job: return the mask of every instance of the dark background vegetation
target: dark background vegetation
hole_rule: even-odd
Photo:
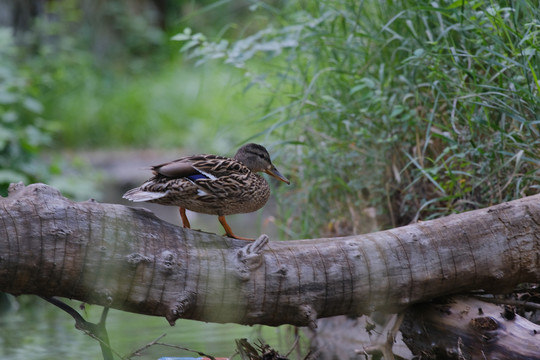
[[[10,182],[47,182],[75,199],[100,198],[108,174],[99,173],[88,164],[84,155],[97,149],[113,152],[128,149],[159,149],[230,154],[242,142],[255,141],[266,145],[294,186],[275,189],[278,206],[275,216],[283,239],[344,235],[373,231],[478,208],[538,193],[540,152],[539,74],[540,70],[540,10],[536,2],[528,0],[502,1],[331,1],[93,1],[87,0],[41,1],[0,1],[0,128],[0,183],[3,196]]]

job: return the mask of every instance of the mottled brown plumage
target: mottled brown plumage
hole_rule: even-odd
[[[224,216],[233,214],[253,212],[263,207],[266,203],[270,195],[270,187],[264,178],[256,173],[265,172],[284,182],[290,183],[272,164],[268,152],[263,146],[255,144],[247,144],[240,148],[234,158],[206,154],[189,156],[151,167],[154,176],[139,187],[126,192],[123,197],[132,201],[139,202],[143,201],[179,207],[184,227],[190,227],[189,222],[185,214],[185,209],[201,213],[217,215],[228,236],[236,238],[241,238],[234,235],[225,220]]]

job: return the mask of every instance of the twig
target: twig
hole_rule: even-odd
[[[479,295],[472,295],[472,297],[477,299],[480,300],[490,303],[502,305],[507,305],[522,306],[526,308],[537,310],[540,310],[540,304],[530,302],[511,299],[502,299],[490,298]]]
[[[104,308],[101,315],[100,320],[98,324],[104,327],[105,327],[106,319],[108,315],[109,309],[109,307],[104,307]]]
[[[215,357],[196,350],[194,350],[176,345],[168,344],[159,342],[162,338],[166,336],[166,334],[162,334],[157,338],[128,355],[122,358],[123,360],[130,359],[137,356],[141,356],[143,351],[155,345],[164,346],[195,353],[202,357],[206,357],[210,359],[215,360]]]
[[[197,354],[200,356],[209,358],[213,360],[216,360],[214,356],[206,354],[202,352],[194,350],[176,345],[169,344],[156,342],[155,345],[159,345],[167,347],[169,347],[181,350],[192,352]]]
[[[154,345],[160,340],[167,335],[165,334],[163,334],[161,335],[152,341],[148,343],[140,348],[136,350],[130,354],[122,358],[123,359],[131,359],[131,358],[136,356],[140,356],[142,351],[143,351]]]
[[[82,329],[80,330],[84,329],[85,323],[87,323],[81,315],[74,309],[73,308],[62,301],[56,298],[52,297],[48,298],[46,297],[40,296],[41,298],[50,303],[54,305],[67,313],[71,316],[72,316],[76,323],[76,327]]]
[[[95,324],[87,321],[73,308],[57,298],[49,297],[51,298],[40,296],[44,300],[54,305],[70,315],[75,321],[75,327],[99,342],[104,360],[113,360],[113,353],[121,358],[120,354],[119,354],[111,348],[107,331],[105,326],[106,318],[108,314],[109,308],[105,307],[101,315],[99,323]]]
[[[299,329],[297,328],[295,328],[295,333],[296,331],[295,338],[295,339],[290,349],[285,355],[286,358],[288,358],[290,354],[291,354],[298,344],[299,342],[300,336],[297,330]]]

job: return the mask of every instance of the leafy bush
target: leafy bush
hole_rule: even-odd
[[[41,116],[43,109],[42,103],[32,96],[32,88],[28,79],[18,72],[12,59],[13,53],[13,47],[11,43],[11,35],[7,29],[3,29],[0,33],[0,195],[6,195],[8,183],[22,181],[26,183],[34,182],[43,177],[44,174],[49,172],[48,168],[37,159],[39,149],[49,144],[51,139],[51,133]]]
[[[73,149],[153,147],[151,148],[184,148],[194,151],[228,152],[244,137],[250,136],[249,128],[238,123],[250,113],[252,93],[243,97],[229,90],[242,79],[243,74],[229,67],[212,65],[195,69],[181,65],[177,42],[172,44],[166,32],[173,15],[175,24],[185,6],[176,3],[164,4],[161,15],[165,16],[162,23],[152,3],[135,5],[131,3],[106,2],[96,7],[81,7],[80,1],[70,1],[47,3],[31,29],[21,38],[19,70],[32,80],[32,86],[43,107],[42,116],[55,124],[54,143],[58,146]],[[206,1],[192,5],[196,13],[203,14],[207,7],[234,12],[214,16],[221,19],[212,23],[194,21],[212,31],[226,20],[238,20],[236,6]]]
[[[79,199],[88,199],[89,196],[98,197],[99,195],[92,186],[92,177],[77,178],[77,173],[72,176],[62,175],[67,168],[73,169],[84,170],[84,166],[80,164],[76,165],[59,156],[49,159],[43,154],[52,147],[53,137],[57,130],[56,123],[43,119],[44,108],[43,104],[38,98],[40,91],[30,77],[24,73],[23,69],[19,68],[16,59],[16,50],[12,42],[11,32],[6,29],[0,29],[0,196],[6,196],[9,184],[21,181],[27,184],[37,182],[46,182],[61,189],[67,195]]]
[[[49,183],[78,198],[99,197],[93,188],[93,176],[83,176],[88,182],[76,181],[64,171],[69,167],[69,174],[85,171],[84,161],[76,158],[76,164],[58,151],[104,148],[115,149],[129,147],[178,148],[183,147],[192,151],[207,151],[226,152],[251,133],[250,127],[239,123],[249,114],[253,91],[245,97],[229,90],[243,74],[224,66],[211,66],[195,71],[186,67],[179,67],[179,56],[175,47],[173,56],[167,30],[158,26],[157,13],[150,8],[131,4],[106,3],[102,6],[82,8],[79,1],[48,2],[28,28],[18,31],[17,46],[13,46],[10,31],[2,32],[0,55],[0,147],[2,152],[0,162],[0,180],[4,195],[8,183],[21,180],[27,183],[41,181]],[[178,21],[178,14],[184,6],[170,3],[164,13],[164,22]],[[233,16],[216,15],[221,21],[212,23],[211,27],[228,20],[240,20]],[[204,13],[204,7],[197,11]]]
[[[79,149],[106,148],[110,149],[127,148],[185,148],[191,151],[209,151],[228,152],[233,145],[249,135],[249,127],[241,126],[239,121],[246,117],[249,110],[249,100],[253,94],[243,97],[236,92],[228,90],[236,84],[238,76],[222,71],[222,67],[212,66],[194,71],[185,67],[179,67],[179,62],[172,62],[165,65],[158,71],[152,71],[145,75],[124,76],[112,75],[106,77],[95,74],[88,76],[78,90],[68,91],[57,84],[50,94],[44,96],[47,117],[58,121],[61,125],[61,130],[56,137],[65,147]]]
[[[373,1],[326,0],[312,3],[293,2],[265,29],[249,37],[230,43],[222,39],[210,41],[203,36],[186,31],[176,38],[187,42],[183,48],[201,63],[216,58],[245,69],[251,80],[249,86],[260,85],[269,88],[272,95],[262,118],[274,121],[267,131],[296,147],[287,153],[291,166],[289,175],[297,185],[290,196],[282,196],[283,214],[291,226],[291,237],[371,231],[361,224],[374,216],[365,214],[365,209],[376,209],[376,227],[395,226],[498,203],[538,192],[540,153],[539,120],[539,53],[540,9],[531,1],[447,1],[422,4],[407,0],[387,2]]]

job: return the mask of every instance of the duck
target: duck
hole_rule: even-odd
[[[228,237],[243,240],[254,240],[235,235],[226,221],[225,216],[242,213],[250,213],[258,210],[266,204],[270,196],[270,187],[267,181],[258,173],[263,172],[283,182],[290,184],[289,180],[280,173],[273,164],[266,148],[259,144],[249,143],[239,148],[233,158],[210,154],[204,154],[185,156],[176,160],[152,166],[153,177],[147,180],[140,186],[126,192],[122,198],[135,202],[147,202],[179,207],[179,211],[183,227],[187,229],[191,227],[185,210],[217,216]]]

